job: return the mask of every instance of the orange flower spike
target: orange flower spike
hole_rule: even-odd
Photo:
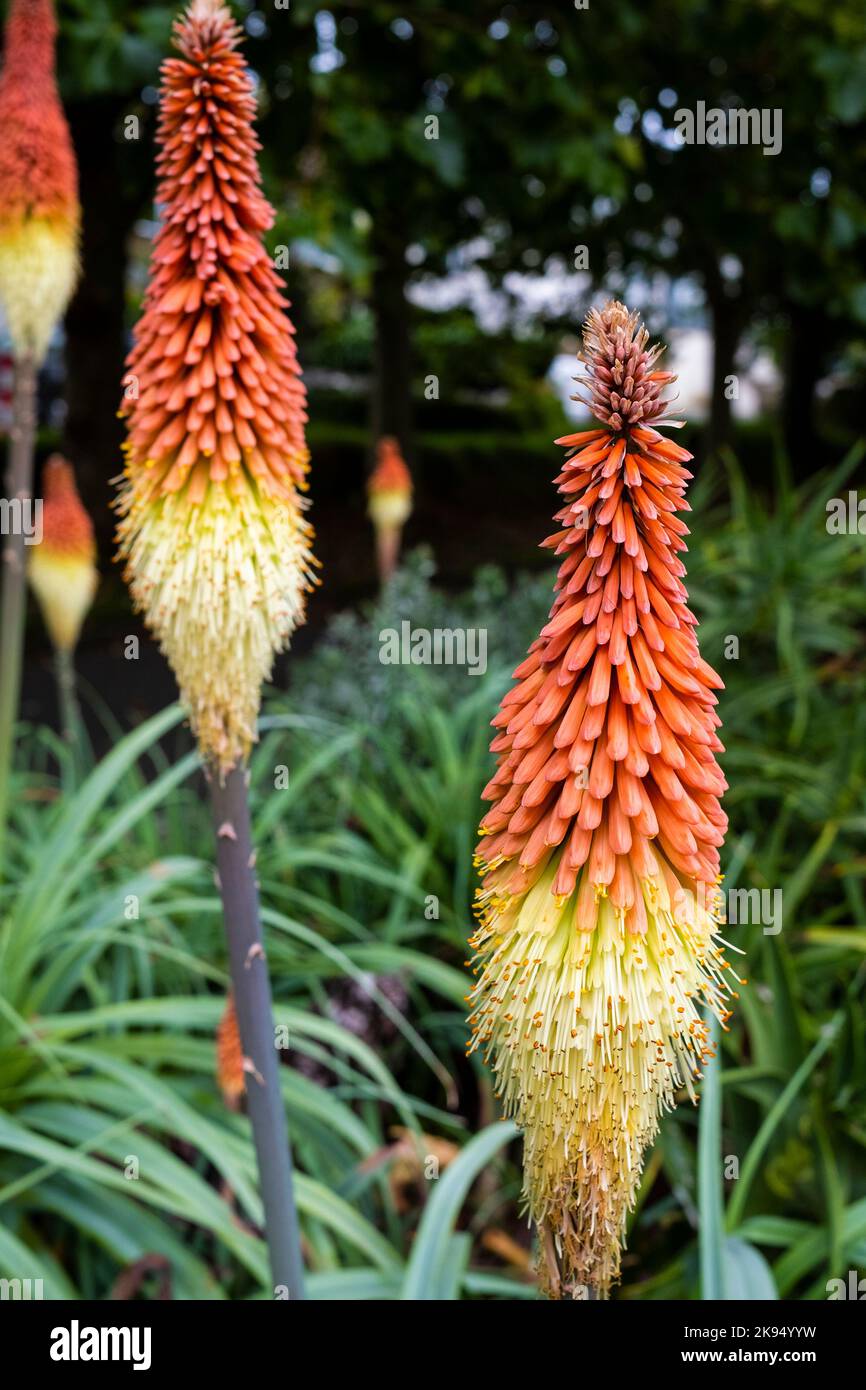
[[[379,575],[383,583],[391,576],[397,564],[402,530],[412,511],[412,478],[401,453],[398,440],[386,435],[378,443],[376,465],[368,481],[368,513],[375,527]]]
[[[38,366],[44,358],[53,329],[64,313],[77,280],[80,213],[74,150],[56,86],[54,46],[57,27],[51,0],[12,0],[6,24],[3,68],[0,77],[0,296],[5,311],[16,357],[30,356]]]
[[[28,552],[28,577],[39,602],[45,623],[55,647],[70,652],[77,643],[82,624],[90,608],[98,583],[95,540],[92,523],[79,497],[72,466],[59,455],[54,455],[44,464],[41,539]]]
[[[174,669],[204,756],[222,775],[245,758],[253,744],[262,682],[303,616],[314,564],[301,492],[306,488],[305,397],[283,287],[261,239],[275,216],[261,189],[253,124],[256,106],[251,78],[238,47],[241,33],[219,0],[195,0],[174,25],[178,56],[164,62],[161,81],[157,201],[163,215],[151,257],[150,278],[129,358],[122,414],[127,420],[126,467],[119,500],[119,543],[131,591]]]
[[[714,690],[723,684],[700,656],[677,553],[687,530],[679,521],[690,455],[658,433],[669,421],[663,391],[674,377],[654,369],[662,348],[650,346],[638,316],[614,301],[588,315],[584,331],[582,395],[601,427],[560,439],[569,452],[558,482],[565,504],[556,517],[563,529],[547,542],[562,558],[550,619],[517,672],[495,721],[498,771],[483,793],[490,803],[477,853],[483,881],[479,890],[471,1042],[492,1064],[506,1107],[524,1130],[525,1200],[541,1236],[541,1276],[551,1296],[578,1296],[587,1284],[606,1294],[618,1275],[627,1214],[634,1202],[645,1152],[657,1134],[660,1115],[684,1087],[693,1098],[708,1044],[702,1004],[724,1019],[730,992],[717,924],[719,857],[726,821],[717,799],[726,786],[713,754],[719,750]]]

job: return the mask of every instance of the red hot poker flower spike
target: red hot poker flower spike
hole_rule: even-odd
[[[663,390],[675,378],[657,367],[661,348],[651,347],[637,315],[613,301],[585,323],[582,390],[600,425],[559,440],[569,451],[557,484],[565,504],[556,517],[562,528],[544,543],[562,557],[551,616],[520,667],[495,719],[498,768],[483,795],[492,805],[482,821],[478,858],[481,874],[471,1048],[480,1047],[490,1060],[507,1107],[524,1129],[525,1196],[541,1235],[542,1275],[549,1293],[578,1295],[587,1284],[605,1293],[618,1274],[627,1213],[634,1200],[645,1152],[680,1087],[695,1095],[694,1080],[710,1050],[701,1004],[727,1018],[727,966],[715,921],[719,858],[727,822],[718,800],[726,785],[714,755],[720,751],[715,691],[723,682],[700,656],[679,558],[688,530],[676,513],[685,509],[688,453],[658,432],[668,421]]]
[[[78,273],[78,237],[80,216],[75,159],[70,135],[57,90],[54,66],[56,23],[51,0],[12,0],[6,26],[3,68],[0,84],[0,298],[5,308],[16,357],[32,356],[37,366],[44,357],[52,333],[71,296]]]
[[[400,450],[399,442],[391,436],[385,436],[378,442],[376,465],[368,481],[368,512],[376,530],[377,556],[380,579],[384,583],[394,571],[398,559],[402,529],[412,511],[412,478]]]
[[[39,602],[52,641],[59,650],[71,651],[77,643],[83,622],[91,606],[98,583],[95,540],[92,522],[80,499],[72,466],[59,455],[52,455],[43,468],[41,508],[42,539],[28,551],[28,578]]]

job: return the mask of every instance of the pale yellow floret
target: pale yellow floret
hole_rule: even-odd
[[[368,501],[368,513],[375,526],[387,530],[392,530],[403,526],[411,513],[412,506],[411,495],[408,491],[383,491],[372,492]]]
[[[13,230],[4,228],[0,233],[0,295],[16,357],[30,356],[37,366],[43,361],[54,329],[63,316],[76,284],[79,265],[77,228],[73,223],[29,217]]]
[[[59,554],[42,543],[31,548],[28,555],[28,578],[38,600],[45,624],[54,646],[68,652],[75,647],[83,623],[92,603],[98,583],[98,571],[89,556]]]
[[[253,481],[245,476],[229,493],[223,484],[211,483],[201,503],[190,503],[184,491],[146,498],[129,489],[121,500],[120,551],[127,561],[126,575],[135,603],[143,611],[175,673],[205,760],[223,774],[246,757],[254,741],[262,681],[269,677],[275,653],[283,649],[302,617],[310,581],[310,530],[298,506],[263,495]]]
[[[662,873],[641,883],[649,929],[643,935],[628,934],[623,918],[605,895],[597,895],[595,928],[582,930],[576,920],[577,890],[565,901],[551,892],[559,865],[556,856],[527,895],[511,900],[491,894],[483,905],[481,926],[474,939],[478,979],[472,994],[473,1047],[482,1047],[508,1111],[524,1130],[525,1197],[529,1213],[539,1227],[542,1243],[541,1275],[550,1292],[581,1297],[581,1288],[592,1285],[604,1294],[618,1277],[627,1215],[635,1200],[645,1151],[657,1134],[660,1117],[683,1087],[695,1099],[694,1083],[709,1052],[708,1029],[700,1011],[703,1004],[724,1017],[727,987],[719,974],[725,966],[713,918],[685,886],[671,899]]]

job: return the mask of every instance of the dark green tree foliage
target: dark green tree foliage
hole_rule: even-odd
[[[646,0],[576,9],[567,5],[417,0],[410,7],[384,0],[328,6],[297,0],[287,9],[235,7],[247,31],[247,54],[261,82],[261,136],[268,189],[280,211],[273,244],[312,244],[327,274],[298,257],[288,272],[307,364],[360,366],[371,374],[369,436],[397,432],[411,454],[413,425],[431,371],[446,402],[489,376],[483,334],[475,352],[438,353],[432,366],[424,347],[425,314],[407,304],[406,288],[429,273],[442,273],[462,246],[499,286],[510,271],[587,263],[594,284],[615,288],[636,273],[697,277],[704,289],[716,340],[711,442],[730,436],[730,404],[722,388],[739,346],[759,332],[776,351],[785,376],[784,426],[789,447],[811,459],[815,448],[815,382],[823,373],[848,373],[854,388],[866,365],[864,268],[866,129],[866,17],[859,0],[762,0]],[[175,7],[114,0],[71,0],[61,5],[60,74],[81,164],[85,225],[83,287],[70,315],[68,446],[82,469],[87,492],[117,466],[114,405],[123,349],[121,311],[131,229],[152,211],[153,97]],[[669,148],[676,110],[701,102],[708,106],[780,109],[783,147],[775,157],[750,146]],[[576,312],[574,301],[541,315],[524,332],[549,349]],[[853,390],[833,413],[843,432],[863,426],[862,397]],[[513,360],[529,365],[519,338],[512,335]],[[465,336],[465,316],[453,319],[459,345]]]

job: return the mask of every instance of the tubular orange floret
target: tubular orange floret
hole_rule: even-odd
[[[262,680],[304,614],[305,595],[312,583],[311,529],[304,518],[302,497],[308,465],[305,398],[283,286],[261,239],[275,216],[259,185],[254,89],[238,45],[241,34],[226,8],[212,0],[196,0],[174,25],[178,54],[162,65],[157,199],[162,211],[142,314],[128,361],[122,414],[127,420],[126,468],[120,496],[120,548],[134,600],[145,612],[174,668],[205,758],[223,773],[245,757],[253,740]]]
[[[228,1109],[236,1110],[246,1089],[243,1051],[240,1036],[235,1003],[233,994],[229,991],[223,1014],[218,1025],[216,1037],[217,1079]]]
[[[720,848],[727,822],[718,800],[726,785],[714,755],[721,750],[713,690],[723,683],[700,656],[678,556],[688,530],[681,521],[690,455],[657,431],[667,420],[663,390],[675,377],[655,368],[662,349],[650,346],[638,316],[614,300],[586,319],[580,388],[602,426],[559,439],[569,450],[557,482],[565,504],[556,517],[561,528],[547,543],[562,557],[551,616],[520,667],[495,719],[498,769],[483,795],[492,804],[481,822],[480,865],[471,1048],[481,1047],[493,1068],[499,1090],[524,1131],[526,1202],[541,1235],[541,1275],[550,1294],[559,1297],[591,1284],[605,1293],[618,1275],[627,1213],[634,1200],[646,1148],[680,1087],[695,1096],[694,1082],[710,1050],[700,1004],[726,1016],[727,968],[716,933]]]
[[[7,315],[16,356],[32,356],[37,364],[43,359],[52,331],[65,310],[77,278],[79,211],[74,150],[56,86],[54,59],[56,23],[51,0],[12,0],[6,24],[3,69],[0,75],[0,219],[0,293]]]
[[[59,455],[52,455],[43,468],[41,511],[41,540],[29,550],[28,577],[39,602],[45,623],[54,645],[63,650],[70,650],[76,645],[83,622],[90,608],[98,583],[96,564],[96,547],[92,522],[79,497],[73,467]]]

